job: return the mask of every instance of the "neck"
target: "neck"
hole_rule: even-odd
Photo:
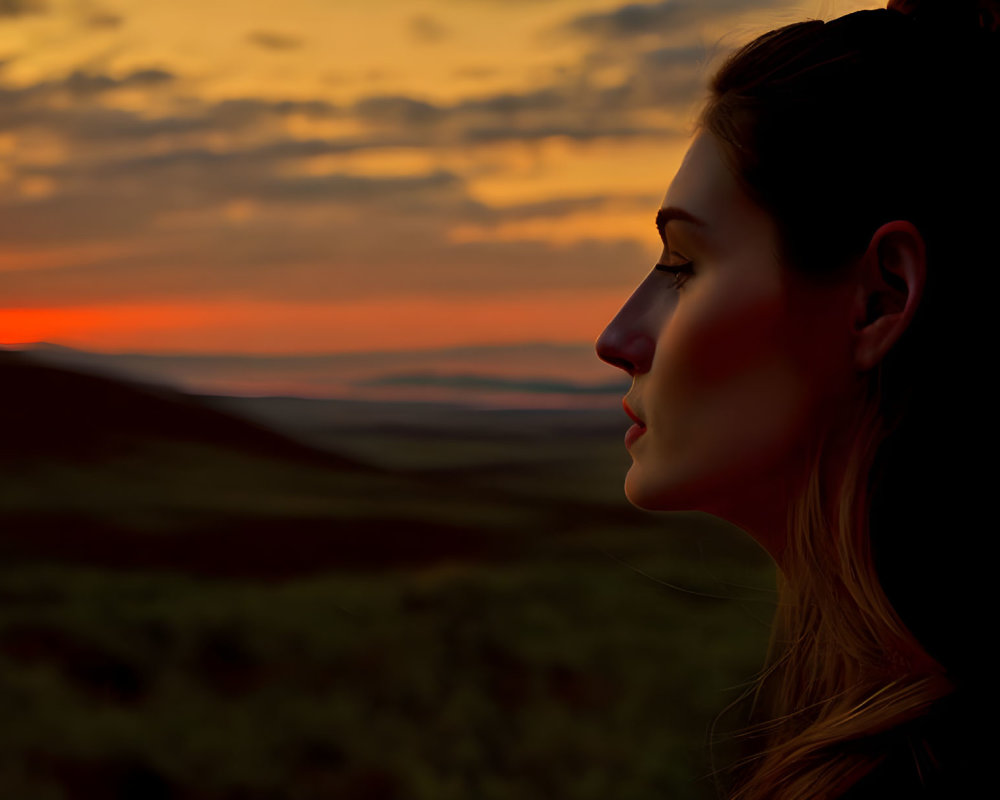
[[[874,447],[876,443],[858,443],[856,438],[872,429],[870,422],[863,419],[868,406],[863,402],[862,385],[859,381],[850,394],[837,401],[829,400],[829,406],[820,416],[828,422],[811,430],[811,434],[802,438],[783,471],[761,476],[760,480],[739,494],[730,494],[717,502],[710,512],[742,528],[768,553],[783,572],[787,566],[788,544],[792,523],[791,516],[795,504],[809,493],[820,499],[811,512],[823,515],[825,519],[812,521],[832,525],[848,481],[865,480],[867,476],[850,472],[851,459],[860,445],[865,452],[868,446]]]

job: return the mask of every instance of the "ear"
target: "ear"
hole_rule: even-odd
[[[911,322],[921,299],[926,281],[926,252],[924,240],[915,226],[909,221],[892,221],[881,226],[875,233],[858,266],[858,280],[854,311],[854,360],[856,368],[861,371],[872,369],[883,359]]]

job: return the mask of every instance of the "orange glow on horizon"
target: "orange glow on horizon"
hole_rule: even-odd
[[[540,341],[564,343],[594,341],[627,296],[619,289],[537,292],[524,296],[460,297],[399,297],[341,303],[276,303],[237,301],[138,304],[127,306],[93,306],[69,308],[0,309],[0,343],[15,344],[44,341],[84,349],[108,351],[250,353],[321,353],[374,350],[408,350],[475,344],[505,344]]]

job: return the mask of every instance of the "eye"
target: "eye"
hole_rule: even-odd
[[[675,290],[679,290],[693,273],[693,262],[688,261],[678,264],[664,264],[656,263],[655,267],[658,271],[670,273],[673,277],[671,288]]]

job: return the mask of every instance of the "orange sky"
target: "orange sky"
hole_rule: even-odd
[[[0,6],[0,344],[44,340],[82,348],[160,352],[318,352],[537,341],[592,341],[658,255],[653,216],[684,151],[707,74],[726,50],[756,32],[808,16],[831,16],[877,3],[774,0],[676,0],[635,5],[599,0],[548,0],[544,2],[259,0],[235,2],[119,0],[10,0]]]

